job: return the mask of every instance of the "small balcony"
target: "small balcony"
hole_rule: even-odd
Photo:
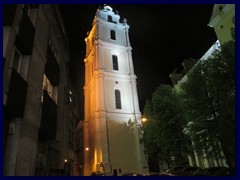
[[[12,26],[13,24],[14,19],[16,12],[17,5],[15,4],[4,4],[3,7],[3,26]]]
[[[43,141],[46,140],[54,140],[56,139],[56,135],[57,117],[57,106],[46,90],[43,90],[43,96],[42,113],[41,124],[39,134],[39,139]]]
[[[27,91],[28,85],[27,83],[15,69],[12,69],[11,76],[9,83],[9,88],[7,102],[7,109],[8,113],[11,118],[21,118],[24,116],[24,112],[26,100]]]
[[[45,66],[45,73],[48,78],[53,86],[58,86],[59,82],[60,70],[60,68],[54,55],[50,47],[51,46],[48,46],[47,55],[46,54],[47,62]]]
[[[16,47],[18,48],[22,55],[31,55],[32,53],[33,45],[34,41],[35,29],[26,11],[24,10],[23,10],[21,22],[20,22],[18,34],[17,34],[15,42]]]

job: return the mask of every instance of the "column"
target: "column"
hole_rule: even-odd
[[[8,137],[6,145],[6,151],[4,159],[4,175],[7,176],[13,176],[15,175],[16,163],[18,147],[18,143],[20,134],[20,130],[22,118],[13,118],[15,119],[11,119],[11,121],[9,125],[9,130]]]

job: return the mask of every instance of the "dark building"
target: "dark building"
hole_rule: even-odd
[[[78,126],[77,124],[76,135],[76,140],[75,138],[76,144],[76,150],[75,148],[76,158],[75,167],[76,169],[75,168],[76,175],[81,176],[83,176],[83,170],[84,158],[83,153],[84,155],[84,148],[83,141],[84,137],[83,135],[84,121],[79,121]]]
[[[177,85],[178,83],[185,75],[197,62],[197,60],[193,58],[188,58],[190,59],[184,59],[182,63],[183,70],[180,71],[182,72],[176,72],[178,71],[176,67],[174,70],[169,76],[170,77],[173,84],[173,85]]]
[[[68,65],[70,61],[67,36],[59,9],[56,5],[25,5],[3,5],[3,50],[4,72],[3,100],[4,120],[4,175],[16,176],[51,175],[74,175],[75,147],[75,136],[76,122],[78,118],[77,105],[72,87],[70,82]]]

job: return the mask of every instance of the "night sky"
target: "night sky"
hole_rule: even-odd
[[[207,26],[211,16],[213,5],[159,5],[139,5],[109,4],[113,9],[113,11],[118,10],[121,20],[125,17],[130,27],[129,32],[130,42],[133,49],[132,52],[134,68],[137,79],[137,86],[141,113],[142,112],[146,99],[150,99],[157,86],[161,84],[172,84],[169,74],[176,68],[181,69],[181,64],[183,60],[190,57],[198,59],[207,51],[216,40],[216,36],[213,29]],[[80,118],[84,119],[83,110],[83,104],[84,68],[85,66],[83,61],[85,56],[85,43],[84,39],[87,33],[91,28],[94,16],[99,5],[93,5],[79,4],[69,5],[63,4],[61,8],[65,24],[69,39],[71,58],[72,62],[70,63],[71,77],[74,86],[78,95],[80,110]]]

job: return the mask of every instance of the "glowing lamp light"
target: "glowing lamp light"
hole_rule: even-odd
[[[89,149],[87,146],[85,150],[88,151]]]
[[[146,118],[142,118],[142,122],[146,122],[148,120]]]

